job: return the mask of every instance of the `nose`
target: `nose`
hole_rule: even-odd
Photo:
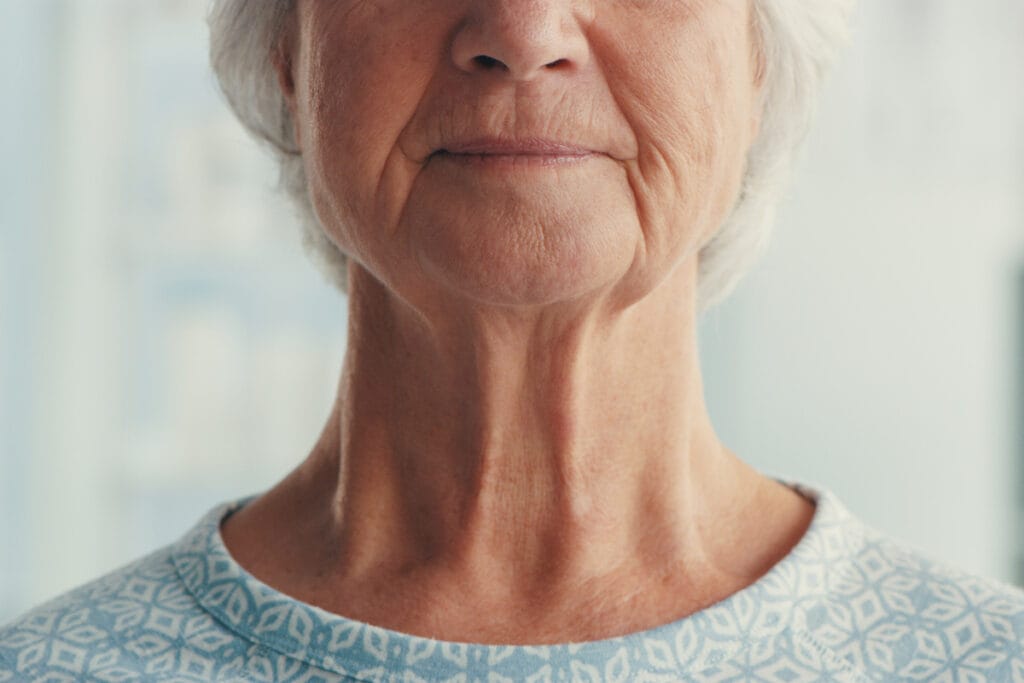
[[[452,59],[458,68],[467,73],[495,73],[515,81],[529,81],[546,72],[556,71],[569,72],[580,69],[589,59],[590,48],[572,0],[476,0],[455,35],[452,45]]]

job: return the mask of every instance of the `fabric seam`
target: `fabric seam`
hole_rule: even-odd
[[[177,579],[200,608],[228,630],[244,640],[262,649],[275,652],[279,654],[323,670],[352,679],[361,683],[379,683],[374,680],[359,677],[352,674],[329,667],[322,661],[308,655],[289,652],[279,645],[272,633],[265,634],[258,639],[223,618],[219,612],[209,609],[204,603],[201,596],[189,583],[181,572],[178,561],[178,549],[176,545],[171,550],[171,559]],[[799,628],[794,622],[796,616],[801,610],[794,605],[794,613],[790,616],[789,623],[777,632],[754,638],[745,638],[745,648],[779,637],[789,629],[796,633]],[[677,673],[689,676],[696,675],[716,665],[709,665],[699,668],[691,667]],[[390,675],[398,672],[394,669],[383,664]],[[219,524],[221,515],[217,514],[215,524]]]
[[[258,640],[239,629],[234,625],[222,618],[220,614],[208,608],[203,602],[201,598],[192,588],[181,573],[177,560],[177,548],[172,553],[172,563],[179,582],[193,599],[201,610],[209,615],[228,630],[244,640],[253,644],[261,649],[271,651],[310,665],[339,675],[361,683],[379,683],[372,680],[358,677],[346,672],[336,670],[316,661],[312,658],[287,652],[275,646],[272,637],[264,640]]]
[[[313,658],[289,652],[278,646],[273,637],[266,637],[259,641],[222,619],[220,615],[208,609],[182,577],[175,561],[175,571],[180,581],[202,610],[210,615],[229,630],[248,642],[254,644],[261,650],[276,653],[361,683],[381,683],[375,679],[364,678],[329,667]],[[785,633],[786,629],[776,633],[756,638],[751,638],[746,641],[743,650],[763,642],[777,639]],[[695,668],[690,668],[676,672],[690,676],[697,675],[722,663]],[[856,673],[845,660],[839,659],[829,650],[826,654],[848,673]],[[801,636],[805,630],[793,625],[792,620],[787,628],[793,630],[794,635]],[[388,674],[394,675],[401,672],[385,666]],[[821,650],[824,646],[813,640],[815,648]],[[808,638],[813,638],[810,634],[806,634]]]
[[[202,594],[191,586],[182,572],[178,562],[179,550],[177,545],[171,549],[171,559],[177,579],[200,608],[228,630],[240,638],[264,650],[273,652],[331,673],[343,676],[362,683],[377,683],[375,680],[364,678],[328,666],[323,660],[305,653],[290,652],[280,645],[273,633],[264,634],[258,639],[224,618],[217,610],[210,609],[203,601]],[[794,610],[789,619],[789,623],[777,632],[754,638],[745,638],[744,648],[748,648],[760,643],[778,638],[788,630],[796,635],[804,629],[794,621],[802,611],[799,606],[794,605]],[[709,665],[701,668],[691,667],[677,673],[690,676],[699,674],[715,665]],[[381,664],[390,675],[399,672],[385,663]],[[836,663],[852,672],[845,660],[840,659]],[[212,524],[219,524],[222,514],[217,514]],[[815,643],[817,649],[821,648],[820,644]],[[203,529],[204,533],[209,533],[209,529]],[[822,504],[820,498],[816,504]]]

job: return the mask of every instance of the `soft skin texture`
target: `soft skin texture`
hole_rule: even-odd
[[[348,348],[335,407],[310,457],[282,482],[224,522],[224,541],[241,565],[278,590],[344,615],[393,629],[448,640],[520,644],[592,640],[644,629],[688,615],[751,584],[789,551],[807,529],[813,504],[747,466],[718,441],[704,405],[696,344],[696,255],[732,207],[758,121],[759,59],[746,0],[300,0],[276,60],[308,175],[314,206],[330,237],[352,258]],[[484,136],[515,140],[543,137],[588,149],[585,157],[476,157],[439,151]]]

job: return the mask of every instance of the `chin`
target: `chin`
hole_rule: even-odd
[[[612,286],[630,270],[642,232],[631,197],[617,178],[611,184],[597,173],[597,178],[570,177],[559,183],[526,182],[457,184],[421,188],[407,207],[410,221],[402,232],[408,235],[424,273],[444,288],[479,303],[508,306],[539,306],[570,301]]]
[[[572,301],[612,286],[622,278],[628,270],[634,255],[634,242],[627,236],[609,226],[599,230],[592,223],[586,230],[576,229],[560,230],[558,226],[544,228],[545,235],[522,240],[527,231],[505,226],[473,231],[452,230],[425,241],[417,251],[423,272],[441,286],[459,296],[478,303],[499,306],[541,306]]]

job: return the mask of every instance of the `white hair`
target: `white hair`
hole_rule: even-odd
[[[760,131],[748,153],[745,173],[735,206],[720,228],[699,252],[698,307],[703,312],[728,295],[766,246],[773,225],[775,204],[790,175],[797,152],[813,117],[816,95],[824,75],[846,37],[848,21],[855,0],[752,0],[754,21],[763,57],[762,117]],[[296,206],[302,226],[303,244],[319,268],[341,291],[347,291],[347,258],[326,235],[316,215],[309,196],[302,158],[295,141],[290,115],[277,81],[272,55],[296,0],[212,0],[208,17],[211,63],[221,88],[236,116],[255,138],[267,144],[280,165],[280,185]]]

